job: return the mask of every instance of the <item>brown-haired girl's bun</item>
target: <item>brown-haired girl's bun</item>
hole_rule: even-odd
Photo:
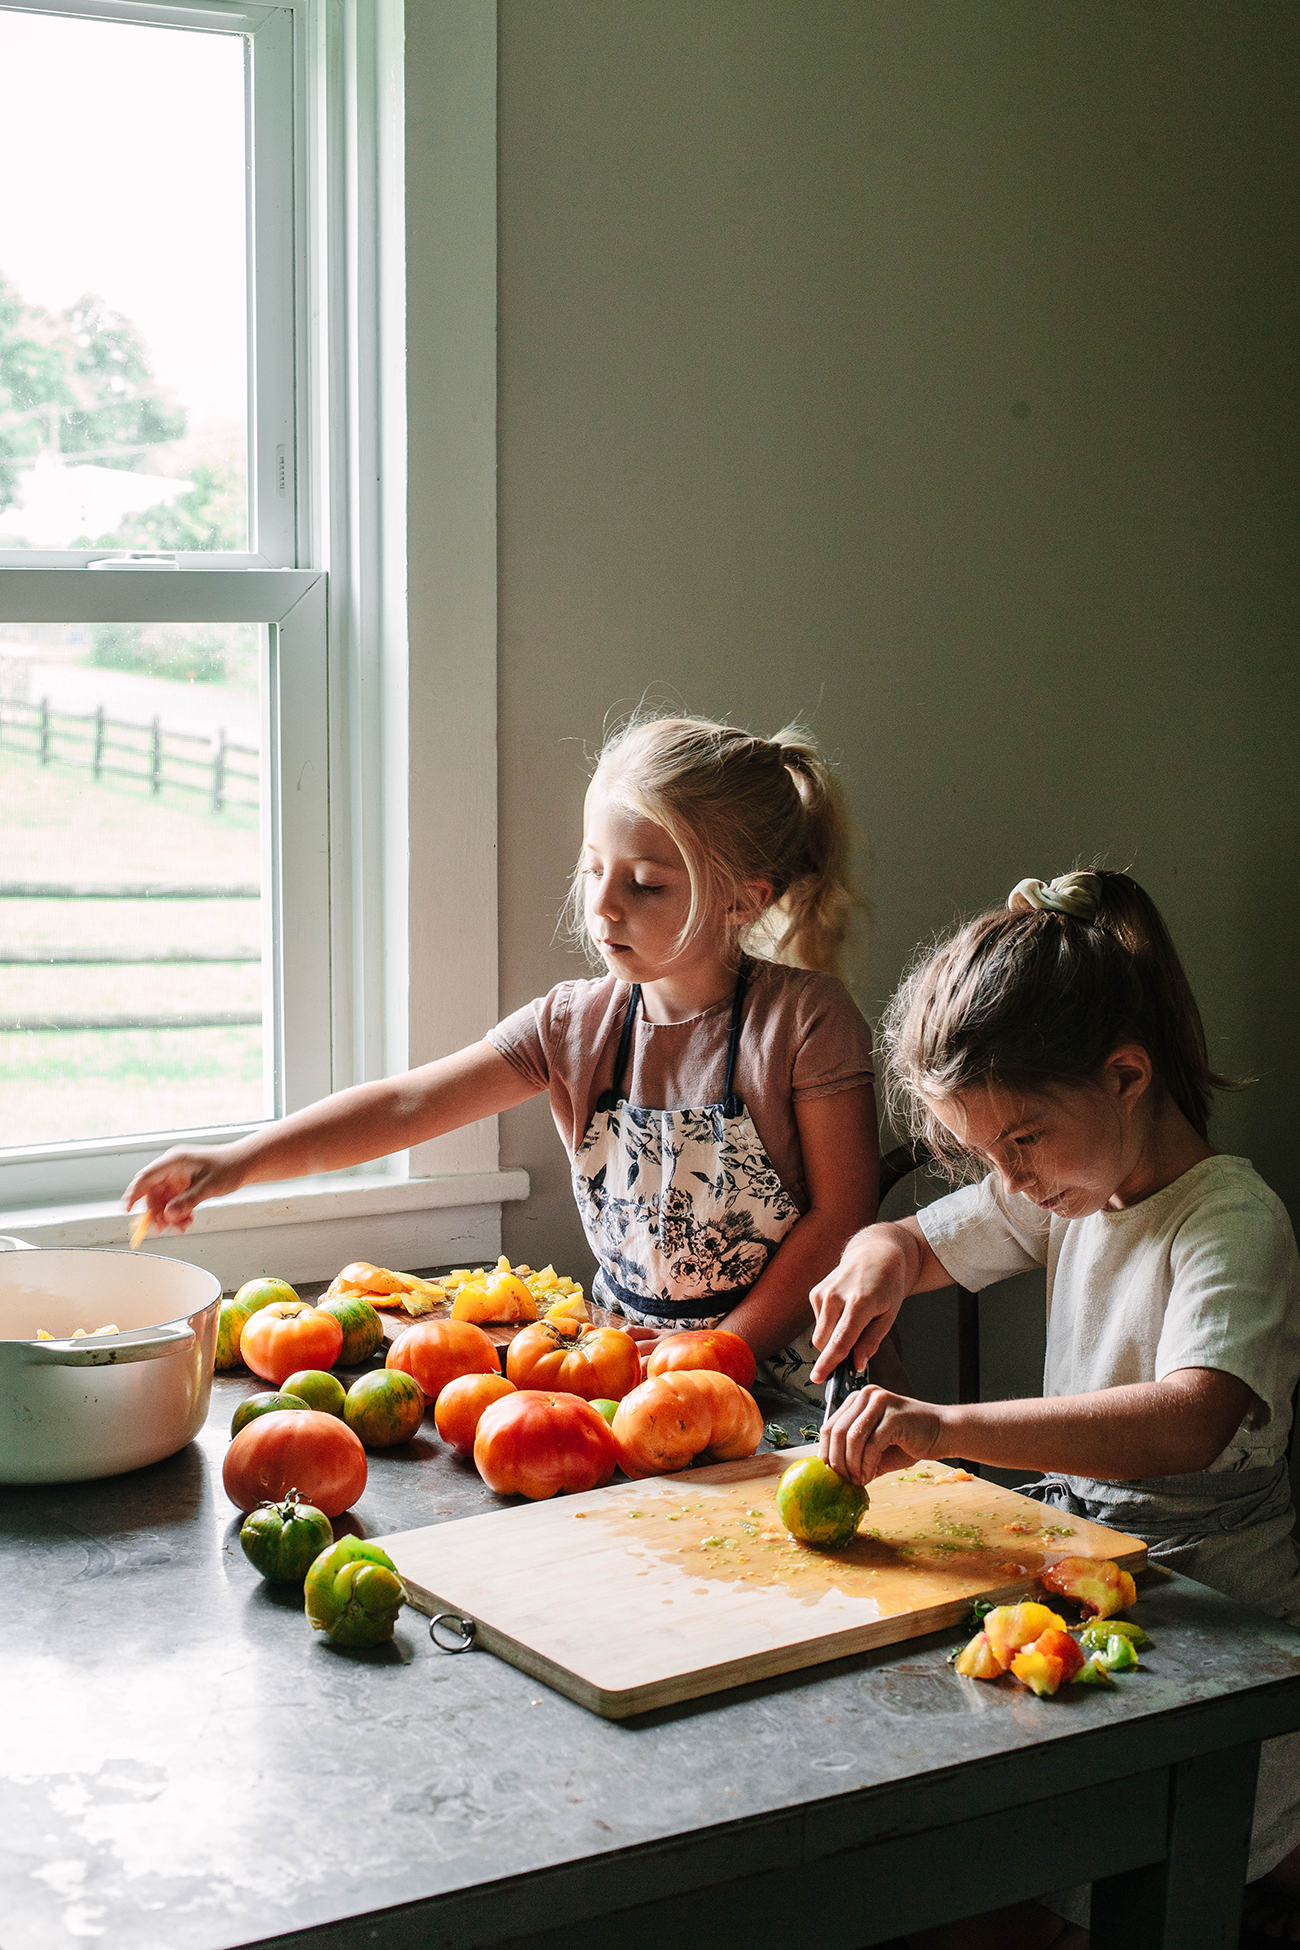
[[[729,934],[735,957],[747,950],[806,968],[837,973],[855,897],[849,879],[849,825],[843,793],[833,772],[805,727],[791,724],[768,740],[721,723],[693,717],[636,718],[606,742],[595,769],[629,802],[667,831],[684,856],[693,895],[683,941],[710,924]],[[760,914],[733,923],[727,918],[740,890],[756,880],[771,886],[771,900]],[[570,914],[581,925],[581,895],[576,890]]]
[[[981,914],[917,960],[891,999],[881,1026],[887,1099],[896,1126],[924,1140],[940,1163],[954,1171],[971,1165],[959,1142],[928,1111],[927,1100],[951,1100],[983,1085],[1032,1092],[1095,1079],[1111,1052],[1129,1042],[1147,1050],[1157,1080],[1203,1139],[1214,1090],[1237,1085],[1210,1067],[1200,1012],[1166,925],[1150,896],[1123,872],[1091,868],[1050,881],[1023,880],[1004,906]]]

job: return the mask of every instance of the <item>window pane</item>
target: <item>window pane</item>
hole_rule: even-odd
[[[0,6],[0,235],[0,547],[244,551],[248,544],[244,40],[242,36],[20,13]]]
[[[0,868],[0,1148],[260,1119],[271,1114],[270,1035],[263,1035],[262,820],[267,797],[260,737],[260,693],[267,667],[268,630],[256,625],[0,625],[0,828],[6,836]]]

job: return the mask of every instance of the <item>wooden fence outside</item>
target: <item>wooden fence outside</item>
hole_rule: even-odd
[[[98,884],[87,883],[0,882],[0,900],[259,900],[261,889],[255,882],[230,885],[155,883]],[[139,966],[261,963],[261,952],[171,949],[140,952],[133,950],[76,948],[48,953],[40,949],[0,949],[0,967]],[[198,1029],[262,1025],[261,1010],[164,1014],[147,1013],[83,1015],[51,1014],[0,1021],[0,1033],[76,1030]]]
[[[0,744],[35,757],[42,766],[54,762],[91,772],[96,780],[110,775],[149,785],[155,796],[166,786],[206,796],[214,813],[231,806],[256,810],[259,804],[258,750],[228,740],[223,728],[212,737],[163,730],[158,715],[146,726],[109,718],[101,704],[94,713],[78,714],[53,711],[45,698],[38,704],[10,700],[0,705]],[[229,792],[231,784],[252,786],[252,797]],[[204,775],[198,778],[174,776],[177,767]],[[252,771],[231,762],[246,757],[255,761]],[[205,747],[205,755],[177,750],[176,746]],[[110,735],[118,732],[133,734],[127,741]],[[136,759],[136,765],[116,761]]]

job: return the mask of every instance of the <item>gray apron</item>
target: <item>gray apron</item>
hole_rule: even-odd
[[[1086,1494],[1079,1493],[1082,1480],[1053,1474],[1020,1487],[1022,1492],[1055,1508],[1143,1539],[1150,1559],[1296,1627],[1300,1625],[1300,1558],[1292,1533],[1295,1521],[1287,1461],[1281,1458],[1270,1466],[1109,1483],[1089,1480]],[[1300,1840],[1300,1733],[1262,1743],[1248,1875],[1252,1881],[1269,1872]],[[1049,1907],[1081,1927],[1089,1926],[1089,1890],[1083,1887],[1045,1896]]]

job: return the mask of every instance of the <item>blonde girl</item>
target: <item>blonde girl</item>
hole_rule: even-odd
[[[547,1092],[570,1162],[575,1199],[599,1269],[593,1296],[641,1332],[720,1323],[744,1337],[775,1379],[798,1388],[814,1358],[808,1293],[875,1209],[876,1140],[869,1030],[835,970],[851,910],[844,806],[831,774],[806,732],[790,728],[770,740],[690,717],[636,722],[605,745],[587,792],[574,902],[603,975],[563,983],[498,1024],[478,1043],[401,1076],[347,1090],[220,1150],[174,1149],[149,1166],[127,1188],[128,1206],[143,1198],[156,1224],[184,1230],[200,1200],[255,1182],[335,1169],[395,1152]]]
[[[1044,1473],[1029,1492],[1055,1506],[1146,1539],[1151,1557],[1292,1624],[1300,1624],[1300,1581],[1286,1453],[1300,1354],[1300,1265],[1287,1212],[1245,1159],[1217,1155],[1207,1139],[1212,1091],[1228,1082],[1210,1069],[1200,1015],[1172,941],[1152,900],[1124,873],[1097,871],[1020,882],[1004,909],[984,913],[919,962],[891,1002],[882,1030],[892,1111],[957,1176],[984,1175],[903,1222],[868,1226],[813,1294],[819,1378],[852,1352],[860,1368],[909,1295],[955,1284],[975,1290],[1037,1265],[1047,1267],[1049,1317],[1043,1399],[950,1406],[923,1403],[874,1387],[850,1397],[823,1431],[823,1453],[837,1470],[860,1481],[917,1459],[956,1455]],[[1297,1740],[1292,1736],[1264,1747],[1250,1871],[1300,1883]],[[1056,1906],[1082,1922],[1077,1901]],[[1006,1950],[1022,1940],[1007,1923]]]

